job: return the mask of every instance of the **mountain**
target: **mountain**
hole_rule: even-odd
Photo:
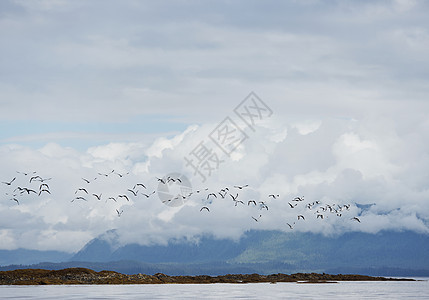
[[[350,271],[363,270],[372,274],[378,270],[400,273],[404,269],[409,273],[413,270],[419,270],[423,272],[429,269],[429,236],[412,232],[396,232],[388,231],[372,234],[357,232],[353,232],[331,237],[310,233],[288,233],[277,231],[249,231],[238,241],[216,239],[210,236],[202,236],[197,243],[180,240],[172,240],[166,245],[159,245],[145,246],[134,244],[120,246],[117,241],[116,233],[112,231],[91,241],[80,251],[71,258],[72,261],[110,262],[117,261],[133,261],[151,264],[200,264],[198,265],[225,263],[231,266],[241,266],[258,271],[258,267],[264,268],[258,272],[322,272],[328,270],[346,273]]]
[[[69,260],[73,254],[68,253],[64,252],[54,251],[43,251],[23,249],[18,249],[14,250],[0,250],[0,265],[17,264],[24,264],[22,265],[35,264],[41,262],[47,261],[52,262],[60,262]]]
[[[167,245],[141,245],[135,244],[121,245],[116,231],[111,230],[87,243],[81,250],[73,255],[57,252],[40,252],[29,250],[23,250],[0,252],[1,263],[32,264],[25,266],[14,265],[0,268],[2,270],[30,267],[35,268],[60,269],[72,267],[83,267],[98,271],[111,270],[129,274],[139,273],[154,274],[160,272],[171,275],[218,275],[230,273],[256,273],[263,274],[309,272],[341,274],[358,274],[378,276],[429,276],[429,235],[409,231],[403,232],[386,231],[375,234],[351,232],[335,236],[325,236],[320,234],[276,231],[248,231],[237,241],[226,239],[217,239],[209,235],[200,236],[195,242],[173,238]],[[50,263],[39,263],[44,261],[50,261]]]

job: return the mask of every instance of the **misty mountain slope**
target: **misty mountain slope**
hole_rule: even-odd
[[[7,265],[14,264],[21,265],[33,264],[41,262],[60,262],[68,260],[73,254],[57,251],[44,251],[24,249],[18,249],[14,250],[0,250],[0,265]]]
[[[149,263],[207,263],[217,261],[222,261],[233,264],[260,264],[273,263],[291,265],[303,270],[343,267],[390,267],[416,269],[429,268],[429,235],[420,234],[412,232],[382,232],[375,234],[353,232],[333,237],[327,237],[319,234],[271,231],[249,231],[237,242],[230,240],[218,240],[208,236],[201,237],[198,243],[174,240],[170,241],[167,245],[157,245],[145,246],[134,244],[122,246],[115,245],[115,241],[105,241],[103,237],[92,240],[80,251],[70,259],[74,261],[86,261],[103,262],[125,260],[131,260]]]

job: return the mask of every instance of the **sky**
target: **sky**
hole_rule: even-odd
[[[353,231],[376,233],[382,230],[408,230],[429,234],[429,117],[429,56],[429,4],[425,1],[190,1],[121,1],[5,0],[0,2],[0,250],[21,248],[75,252],[92,239],[111,229],[116,229],[122,243],[158,244],[173,238],[195,239],[205,233],[221,238],[237,239],[247,230],[258,229],[311,232],[332,235]],[[17,190],[25,187],[39,191],[43,182],[49,185],[49,191],[38,195]],[[179,193],[188,196],[180,203],[166,198]],[[320,212],[328,206],[338,209],[337,213]],[[157,180],[169,176],[172,180],[165,185]],[[224,200],[217,192],[229,187]],[[101,194],[101,201],[91,194]],[[305,201],[292,201],[303,196]]]

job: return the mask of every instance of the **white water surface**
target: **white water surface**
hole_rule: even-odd
[[[376,282],[372,281],[356,282],[345,282],[318,284],[300,283],[278,283],[274,284],[266,283],[236,284],[160,284],[138,285],[76,285],[44,286],[0,286],[0,299],[348,299],[429,299],[429,283],[428,278],[416,278],[421,281],[409,282]]]

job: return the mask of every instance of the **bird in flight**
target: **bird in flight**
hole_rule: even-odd
[[[156,192],[154,191],[150,194],[140,193],[143,195],[147,198],[148,198],[153,194]]]
[[[28,188],[23,188],[22,194],[23,192],[27,192],[27,194],[30,194],[30,192],[37,194],[38,194],[36,191]]]
[[[275,195],[274,194],[270,194],[269,196],[268,194],[268,197],[272,197],[273,199],[277,199],[279,196],[279,194]]]
[[[74,202],[76,200],[81,200],[86,201],[88,200],[83,197],[79,196],[80,197],[77,197],[71,200],[71,202]]]
[[[91,183],[91,182],[96,180],[98,178],[96,177],[91,181],[87,179],[82,177],[82,181],[83,179],[87,184]]]
[[[164,179],[162,178],[158,178],[157,176],[157,180],[163,184],[165,184],[166,183]]]
[[[248,201],[248,205],[249,207],[250,203],[252,203],[256,206],[257,205],[255,200],[250,200]]]
[[[351,218],[351,220],[354,220],[360,223],[361,222],[359,218],[355,217]]]
[[[118,198],[125,198],[128,202],[129,200],[129,198],[125,195],[118,195]]]
[[[119,211],[117,208],[116,211],[118,215],[119,218],[122,214],[123,212],[123,210]]]
[[[32,176],[34,177],[30,178],[30,182],[31,184],[32,180],[39,181],[43,183],[43,182],[51,180],[53,178],[43,178],[39,176]]]
[[[240,203],[244,205],[244,202],[240,200],[234,200],[235,204],[235,206],[237,206],[239,202]]]
[[[101,192],[100,195],[98,195],[94,193],[92,195],[96,197],[100,202],[102,194]]]
[[[304,201],[304,196],[300,197],[296,197],[292,200],[295,201]]]
[[[29,181],[30,183],[34,180],[40,179],[39,180],[39,181],[42,180],[42,179],[43,178],[38,175],[34,176],[32,176]]]
[[[126,174],[121,174],[117,172],[113,173],[117,175],[121,178],[124,176],[129,174],[129,172],[125,173]]]
[[[200,211],[200,212],[205,209],[206,210],[209,212],[210,211],[208,207],[205,206],[201,208]]]
[[[19,203],[18,199],[14,198],[10,199],[11,200],[17,202],[18,206],[19,204]]]
[[[215,193],[211,193],[207,195],[207,200],[208,200],[210,196],[214,196],[216,199],[217,197]]]
[[[305,220],[304,216],[302,215],[298,215],[297,218],[298,216],[298,220],[302,219]]]
[[[49,190],[45,189],[41,189],[39,192],[38,196],[40,196],[42,192],[47,192],[45,193],[51,194]]]
[[[248,185],[248,184],[242,186],[236,185],[234,187],[241,190],[242,189],[249,186]]]
[[[233,201],[237,201],[236,200],[238,197],[238,192],[235,197],[231,194],[229,195],[232,197]]]
[[[135,190],[128,189],[127,191],[131,192],[136,198],[138,191],[133,191]]]
[[[295,221],[292,226],[291,224],[287,223],[287,224],[292,231],[293,227],[294,224],[295,226]]]
[[[31,173],[25,172],[15,171],[18,172],[17,173],[25,175],[23,176],[27,176]],[[33,172],[32,173],[32,174],[36,174],[36,171],[35,171]]]
[[[49,188],[48,184],[44,183],[43,183],[39,186],[39,190],[45,189],[49,189]]]
[[[16,177],[15,177],[9,182],[1,182],[9,186],[16,180]]]
[[[75,192],[76,195],[79,191],[86,192],[84,193],[88,194],[88,191],[84,188],[78,188]]]
[[[137,186],[140,186],[144,188],[145,190],[146,188],[146,186],[142,183],[138,183],[134,185],[133,190],[135,190]]]
[[[291,208],[293,208],[297,206],[297,204],[294,205],[289,202],[288,203]]]

